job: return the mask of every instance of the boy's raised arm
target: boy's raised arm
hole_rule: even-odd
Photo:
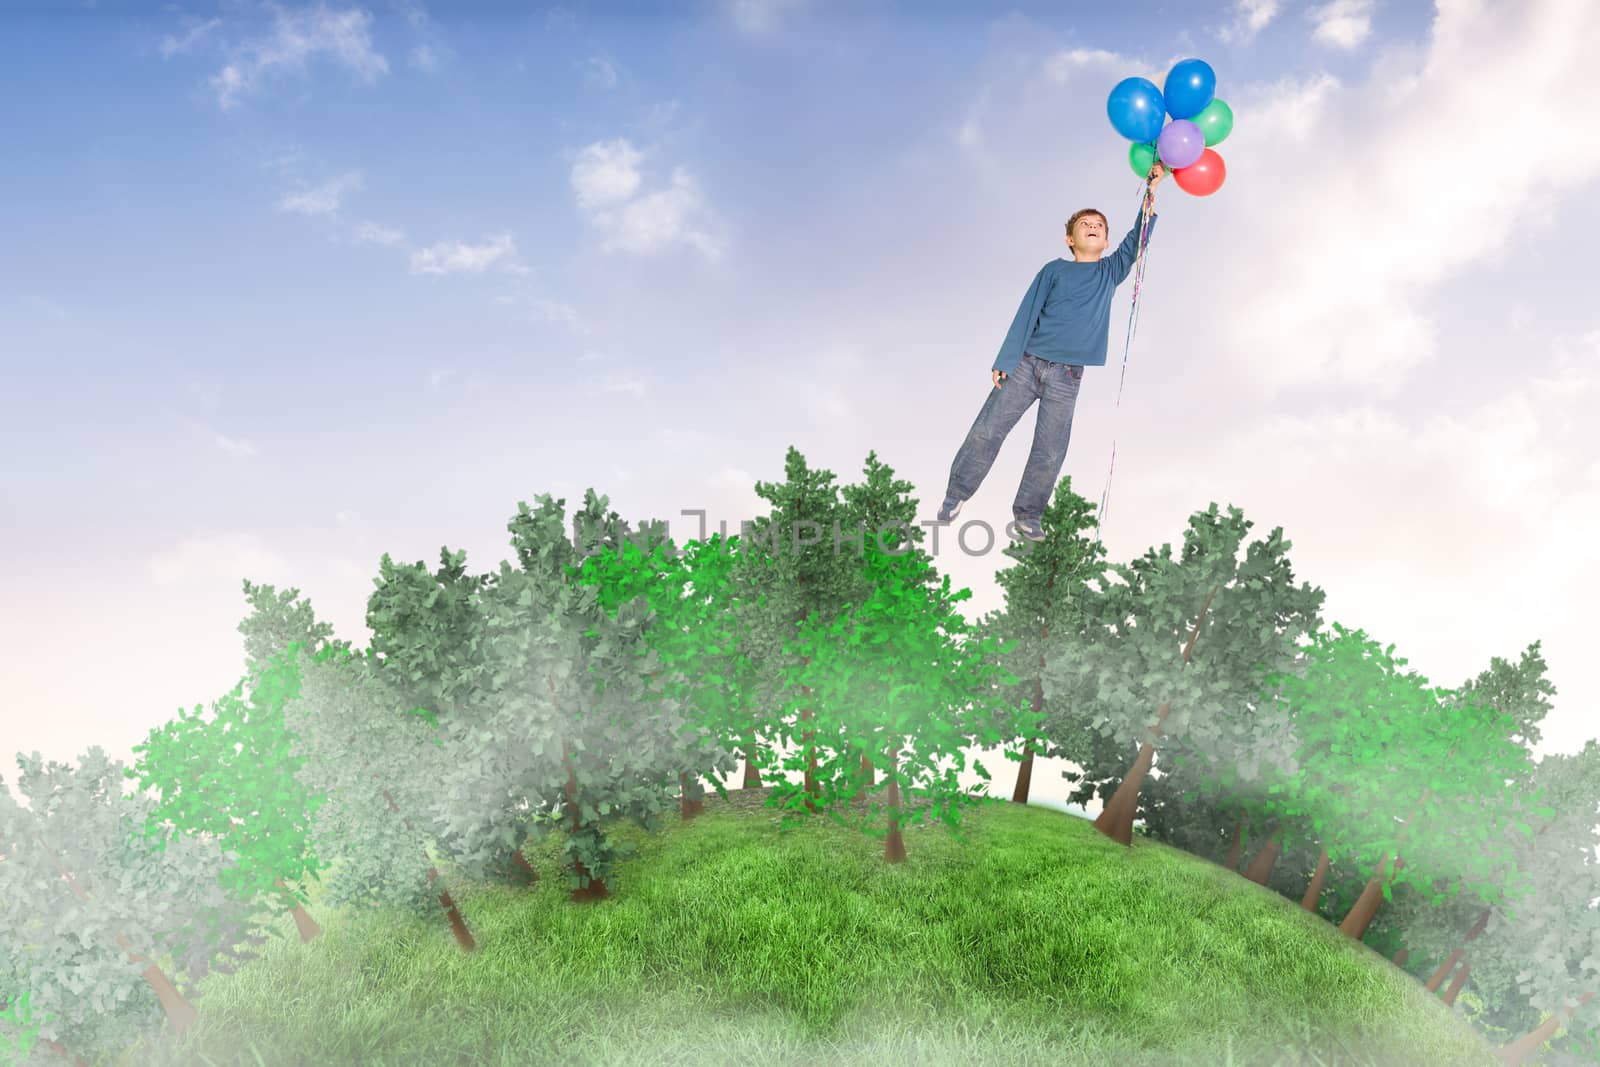
[[[1116,281],[1119,285],[1127,277],[1133,266],[1137,253],[1140,226],[1143,220],[1142,213],[1136,216],[1135,223],[1110,259]],[[1146,240],[1152,235],[1158,215],[1152,213],[1149,217],[1148,228],[1146,232]]]
[[[1024,298],[1003,342],[991,369],[1009,375],[1020,362],[1026,344],[1038,321],[1048,294],[1046,280],[1047,264],[1038,273]]]

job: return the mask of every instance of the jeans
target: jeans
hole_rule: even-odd
[[[991,385],[989,394],[953,461],[946,496],[961,502],[973,496],[990,469],[1007,434],[1037,398],[1040,403],[1031,451],[1013,505],[1014,520],[1038,520],[1049,501],[1065,459],[1083,366],[1055,363],[1025,353],[1016,368],[995,388]]]

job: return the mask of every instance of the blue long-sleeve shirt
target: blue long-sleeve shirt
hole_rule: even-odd
[[[1114,253],[1092,262],[1058,258],[1045,265],[1034,278],[991,368],[1009,374],[1020,362],[1025,351],[1041,359],[1080,365],[1105,365],[1107,353],[1110,309],[1114,289],[1130,274],[1137,252],[1139,225],[1137,221]],[[1152,212],[1146,234],[1147,244],[1157,218]]]

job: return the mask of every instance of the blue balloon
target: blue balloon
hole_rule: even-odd
[[[1165,104],[1161,93],[1151,81],[1139,77],[1129,77],[1118,83],[1107,98],[1107,113],[1112,125],[1121,136],[1139,143],[1153,141],[1161,131],[1165,116]]]
[[[1189,119],[1204,109],[1211,101],[1215,95],[1216,78],[1213,69],[1202,60],[1190,58],[1180,61],[1172,67],[1164,83],[1163,97],[1167,114],[1174,119]]]

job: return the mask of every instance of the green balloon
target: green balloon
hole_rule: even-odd
[[[1135,142],[1130,145],[1129,158],[1130,165],[1139,178],[1143,179],[1148,178],[1151,169],[1157,160],[1156,146],[1150,143]]]
[[[1214,97],[1211,102],[1192,119],[1200,128],[1203,134],[1205,146],[1210,147],[1222,142],[1229,134],[1233,126],[1233,113],[1227,104],[1220,99]]]

